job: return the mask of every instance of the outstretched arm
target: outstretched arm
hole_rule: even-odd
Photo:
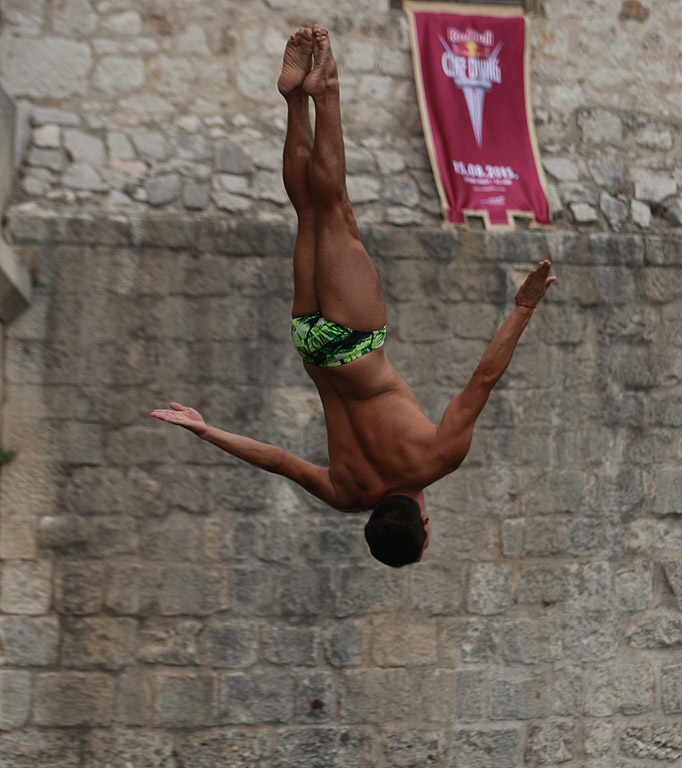
[[[169,409],[155,409],[150,415],[163,421],[181,426],[239,459],[267,471],[284,476],[298,484],[310,493],[333,507],[337,507],[337,495],[329,476],[329,470],[313,464],[288,453],[281,448],[243,436],[227,432],[207,424],[197,410],[172,402]]]
[[[439,434],[454,465],[453,469],[462,462],[470,446],[475,422],[486,403],[493,388],[508,367],[517,344],[536,307],[555,278],[549,276],[551,263],[546,260],[541,262],[529,274],[515,296],[516,306],[503,323],[489,345],[468,384],[449,404],[438,428]]]

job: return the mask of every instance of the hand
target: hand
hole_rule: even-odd
[[[548,277],[549,271],[551,267],[551,262],[545,260],[538,263],[538,266],[530,272],[516,294],[515,299],[516,303],[535,307],[544,296],[548,288],[557,277]]]
[[[153,410],[150,415],[163,421],[183,427],[200,436],[207,430],[207,425],[199,412],[192,408],[184,406],[178,403],[173,402],[169,404],[172,410],[162,409]]]

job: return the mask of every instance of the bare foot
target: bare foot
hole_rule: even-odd
[[[287,43],[284,55],[282,71],[278,81],[278,89],[285,98],[291,95],[302,86],[305,79],[312,67],[313,45],[313,36],[311,30],[307,28],[301,28],[291,35]]]
[[[314,65],[312,70],[305,79],[303,86],[305,92],[314,97],[321,95],[328,87],[338,87],[338,80],[337,67],[331,49],[328,31],[315,24],[312,29]]]

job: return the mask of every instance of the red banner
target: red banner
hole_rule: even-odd
[[[514,217],[531,218],[531,226],[551,226],[549,202],[535,134],[530,100],[529,45],[527,22],[523,10],[506,6],[479,6],[448,3],[419,3],[406,0],[404,7],[410,21],[414,66],[423,127],[445,221],[457,225],[467,225],[467,216],[482,216],[486,227],[514,228]]]

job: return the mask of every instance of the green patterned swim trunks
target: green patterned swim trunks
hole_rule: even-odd
[[[327,320],[319,313],[301,316],[293,319],[291,330],[292,340],[297,350],[305,362],[311,365],[321,367],[331,367],[343,365],[359,358],[365,354],[383,346],[386,334],[386,326],[379,330],[367,332],[355,331]]]

